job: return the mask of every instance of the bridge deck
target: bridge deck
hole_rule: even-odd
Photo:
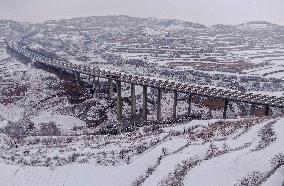
[[[246,93],[234,90],[228,90],[217,88],[211,88],[209,87],[184,83],[162,79],[157,79],[153,77],[134,76],[128,74],[115,71],[98,69],[84,65],[80,65],[72,64],[68,62],[53,58],[48,57],[25,48],[18,44],[14,44],[12,48],[18,52],[31,59],[35,61],[56,67],[71,71],[85,74],[98,77],[129,83],[137,85],[145,85],[151,87],[158,88],[196,95],[225,99],[238,102],[242,102],[260,105],[270,106],[275,107],[284,108],[284,97],[279,97],[262,95],[260,94]]]

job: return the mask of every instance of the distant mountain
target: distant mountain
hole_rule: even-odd
[[[16,21],[8,20],[0,20],[0,38],[3,37],[8,38],[6,39],[11,38],[20,33],[24,33],[24,32],[28,31],[31,25],[32,24],[26,23],[21,23]]]
[[[15,31],[20,32],[24,31],[29,25],[28,23],[21,23],[16,21],[10,20],[0,20],[0,28],[2,29],[11,30]]]
[[[84,25],[103,27],[127,27],[138,26],[155,27],[157,26],[172,30],[189,29],[210,29],[216,32],[220,32],[224,33],[238,31],[236,30],[247,31],[264,31],[279,30],[284,30],[284,26],[279,25],[265,21],[252,21],[245,23],[237,25],[231,25],[217,24],[207,27],[204,25],[187,21],[172,19],[148,18],[133,17],[125,15],[110,15],[106,16],[99,16],[81,17],[68,19],[54,20],[49,20],[37,25],[43,25],[64,26],[68,26],[72,25],[78,28],[84,23]],[[6,20],[0,20],[0,28],[5,29],[12,30],[21,31],[32,25],[28,23],[21,23],[16,21]]]
[[[237,30],[236,26],[230,25],[216,24],[214,25],[213,25],[209,28],[212,30],[216,32],[219,32],[224,33],[237,31]]]
[[[83,23],[96,26],[116,27],[133,26],[144,26],[148,27],[155,26],[153,27],[159,26],[164,28],[173,29],[184,29],[188,28],[199,29],[206,29],[207,27],[201,24],[192,22],[173,19],[169,19],[149,18],[144,18],[134,17],[123,15],[113,16],[115,15],[111,15],[107,16],[101,16],[83,17],[70,19],[54,20],[49,20],[43,23],[49,25],[59,24],[64,25],[68,24],[79,25]]]
[[[209,27],[209,28],[204,25],[187,21],[172,19],[147,18],[133,17],[125,15],[109,15],[107,16],[100,16],[82,17],[69,19],[55,20],[49,20],[44,22],[43,24],[48,25],[55,25],[62,26],[71,25],[79,27],[84,23],[85,25],[103,27],[135,27],[137,26],[154,27],[158,26],[167,30],[175,30],[192,29],[199,30],[210,29],[216,32],[226,33],[230,32],[234,32],[238,30],[243,31],[274,31],[279,29],[283,30],[283,26],[281,26],[265,21],[253,21],[237,25],[232,25],[216,24]]]
[[[281,29],[281,26],[280,26],[276,24],[265,21],[250,21],[252,22],[248,22],[243,24],[237,25],[237,27],[239,30],[250,31],[255,31],[255,30],[259,31],[263,30],[264,31],[274,30]]]
[[[114,16],[110,15],[111,16],[100,16],[82,17],[69,19],[55,20],[49,20],[44,22],[44,24],[50,25],[51,24],[61,24],[66,25],[70,24],[79,25],[83,23],[85,23],[90,25],[103,26],[113,27],[126,26],[134,26],[140,24],[141,24],[147,20],[148,19],[142,18],[133,17],[122,15],[118,16]]]

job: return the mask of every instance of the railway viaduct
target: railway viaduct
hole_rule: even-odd
[[[158,90],[157,99],[157,107],[156,114],[158,122],[162,119],[161,114],[161,103],[163,90],[172,91],[174,100],[172,117],[177,118],[177,110],[178,98],[177,100],[178,93],[187,93],[188,109],[187,114],[191,115],[191,103],[193,95],[216,98],[224,100],[223,118],[227,118],[228,102],[241,102],[251,104],[253,109],[255,105],[262,105],[265,109],[265,115],[270,115],[270,107],[284,108],[284,97],[267,96],[258,94],[246,93],[233,90],[227,90],[184,83],[162,79],[158,79],[151,77],[135,76],[120,72],[100,69],[95,68],[84,65],[78,65],[74,64],[54,58],[51,58],[31,50],[16,42],[12,42],[7,45],[14,51],[32,60],[33,61],[57,68],[61,70],[68,71],[74,73],[77,78],[80,78],[80,74],[84,74],[94,78],[96,77],[108,79],[109,85],[109,94],[112,98],[114,94],[113,88],[113,81],[116,81],[117,95],[117,118],[120,122],[122,119],[122,82],[131,84],[131,118],[135,118],[136,112],[136,105],[135,86],[142,86],[143,88],[142,117],[143,121],[147,121],[147,91],[149,87],[155,88]]]

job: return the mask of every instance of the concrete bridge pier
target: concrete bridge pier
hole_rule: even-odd
[[[112,79],[108,79],[109,87],[109,95],[111,99],[114,95],[113,92],[113,83]]]
[[[117,87],[117,120],[120,121],[122,120],[122,100],[121,91],[122,93],[121,88],[121,81],[119,80],[116,81]]]
[[[97,90],[96,92],[97,87],[96,83],[95,76],[93,76],[93,83],[92,81],[93,87],[93,97],[95,95],[96,97],[97,93]]]
[[[173,106],[173,118],[176,119],[177,115],[177,92],[175,89],[173,93],[174,93],[174,98],[173,96],[174,101]]]
[[[76,82],[77,88],[77,90],[80,84],[78,83],[81,81],[80,74],[79,72],[75,72]],[[60,73],[61,75],[61,71],[60,69]]]
[[[147,98],[148,100],[147,95],[147,86],[145,85],[143,85],[143,96],[142,111],[142,117],[143,121],[145,121],[146,123],[147,119]]]
[[[191,108],[192,96],[193,95],[189,94],[187,100],[188,98],[187,102],[188,100],[188,109],[187,114],[190,115],[191,115]]]
[[[97,95],[100,96],[101,92],[100,88],[101,90],[100,82],[100,78],[98,75],[97,79],[97,83],[96,90]]]
[[[256,105],[255,104],[251,104],[250,115],[253,116],[255,115]]]
[[[161,88],[158,88],[157,99],[157,120],[160,121],[161,121],[162,117],[161,116],[161,104],[162,92]]]
[[[48,65],[44,65],[44,67],[48,70],[46,71],[50,71],[50,70],[52,66]],[[33,60],[32,63],[35,63],[37,61]]]
[[[89,84],[91,81],[91,75],[89,75],[88,80]]]
[[[226,119],[227,117],[227,113],[229,100],[227,99],[225,99],[224,104],[223,117],[223,119]]]
[[[267,104],[265,107],[265,116],[269,116],[270,114],[270,108]]]
[[[81,81],[80,74],[79,72],[74,72],[76,79],[77,82]],[[60,69],[60,74],[62,74],[62,71]]]
[[[134,119],[135,119],[136,113],[136,101],[135,88],[135,84],[131,84],[131,118]]]
[[[92,76],[92,83],[94,86],[95,82],[95,76]]]

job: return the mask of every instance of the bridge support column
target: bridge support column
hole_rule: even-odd
[[[93,90],[94,94],[92,95],[96,96],[97,94],[97,89],[96,91],[97,87],[96,80],[95,78],[97,77],[93,76]]]
[[[75,75],[77,82],[81,81],[80,74],[79,72],[75,72]],[[62,73],[60,69],[60,75]]]
[[[136,101],[135,88],[135,84],[131,84],[131,118],[134,119],[136,115]]]
[[[97,91],[96,91],[98,96],[100,97],[101,92],[100,89],[101,88],[100,85],[100,77],[98,77],[97,80]]]
[[[161,119],[161,104],[162,92],[161,88],[158,88],[157,101],[157,120],[160,121],[161,121],[162,117]]]
[[[255,115],[256,105],[255,104],[251,104],[250,115],[253,116]]]
[[[143,121],[145,121],[146,123],[147,119],[147,86],[145,85],[143,85],[143,97],[142,112],[142,117]]]
[[[95,83],[95,76],[92,76],[93,86]]]
[[[270,112],[270,108],[267,104],[265,107],[265,116],[269,116],[270,113],[268,112]]]
[[[50,65],[46,65],[47,71],[50,71]],[[33,61],[33,63],[34,63],[34,62]]]
[[[117,120],[120,121],[122,120],[122,103],[121,88],[121,81],[119,80],[117,80]]]
[[[177,116],[177,92],[178,91],[174,90],[174,97],[173,110],[173,118],[175,119]]]
[[[76,82],[77,88],[77,90],[80,84],[78,83],[81,81],[80,74],[79,72],[75,72]],[[60,69],[60,73],[61,75],[61,71]]]
[[[190,115],[191,115],[191,108],[192,96],[193,95],[189,94],[187,100],[188,98],[187,102],[188,100],[188,109],[187,114]]]
[[[108,79],[109,87],[109,95],[111,99],[113,96],[113,83],[112,79]]]
[[[229,103],[228,99],[225,99],[224,108],[223,115],[223,119],[226,119],[227,117],[228,103]]]

